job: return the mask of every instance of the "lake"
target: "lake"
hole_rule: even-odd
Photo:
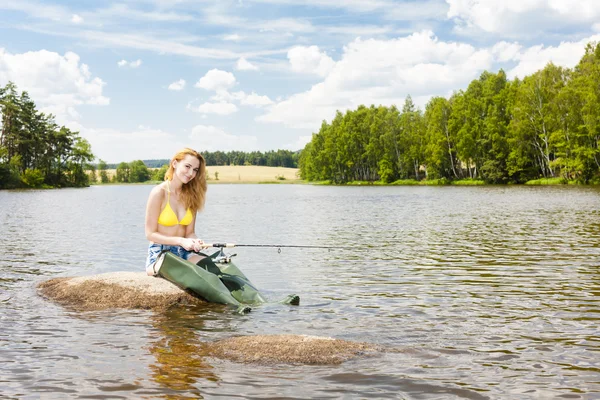
[[[423,399],[600,399],[600,187],[545,187],[501,186],[465,187],[341,187],[301,185],[209,185],[206,208],[198,217],[196,231],[204,241],[249,244],[326,245],[332,250],[236,247],[235,263],[272,300],[294,292],[301,296],[301,306],[264,305],[243,316],[222,305],[178,307],[165,312],[134,310],[74,312],[36,295],[36,283],[56,277],[86,275],[115,271],[143,271],[147,245],[143,225],[146,200],[152,186],[139,185],[34,191],[0,191],[0,350],[0,397],[9,399],[122,398],[384,398]],[[393,351],[332,366],[239,364],[203,356],[209,342],[234,336],[256,334],[302,334],[376,343]]]

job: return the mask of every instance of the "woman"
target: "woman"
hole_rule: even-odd
[[[150,242],[146,264],[147,272],[162,251],[167,250],[180,257],[193,263],[197,263],[202,257],[194,253],[205,247],[202,240],[198,239],[195,233],[196,214],[204,207],[207,187],[206,178],[206,164],[204,158],[197,152],[188,148],[184,148],[174,155],[165,176],[165,181],[153,188],[149,196],[146,209],[145,226],[146,237]]]

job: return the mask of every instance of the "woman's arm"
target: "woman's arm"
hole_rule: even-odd
[[[195,232],[196,213],[195,212],[192,222],[188,225],[186,227],[185,234],[185,238],[188,238],[194,240],[194,250],[196,251],[200,251],[203,247],[204,242],[200,239],[197,236]]]

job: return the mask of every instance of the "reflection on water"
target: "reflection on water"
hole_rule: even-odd
[[[430,187],[325,187],[286,185],[210,185],[207,208],[198,218],[197,232],[207,241],[271,244],[326,244],[350,249],[321,250],[238,248],[236,262],[254,283],[273,300],[294,292],[302,296],[302,306],[263,305],[244,316],[233,314],[229,308],[217,305],[174,308],[164,313],[130,310],[79,313],[64,309],[36,295],[35,283],[54,277],[143,269],[147,244],[143,234],[144,207],[150,186],[114,186],[44,191],[0,192],[0,248],[5,249],[0,264],[0,398],[203,398],[222,397],[355,398],[569,398],[590,399],[600,397],[600,371],[597,365],[600,346],[600,189],[587,187],[480,187],[474,188]],[[211,341],[242,334],[306,334],[377,343],[391,350],[373,358],[355,360],[336,366],[241,365],[204,356]]]
[[[196,334],[197,330],[203,330],[202,320],[198,318],[197,311],[187,308],[177,308],[153,315],[150,319],[153,327],[153,336],[157,335],[155,339],[151,339],[148,348],[150,353],[156,358],[156,362],[150,365],[152,377],[160,386],[187,394],[185,397],[194,398],[201,398],[201,392],[194,385],[201,380],[207,380],[213,382],[219,382],[219,378],[214,374],[212,366],[205,361],[205,345]]]

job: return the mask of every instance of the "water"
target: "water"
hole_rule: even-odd
[[[600,189],[587,187],[336,187],[292,185],[210,185],[206,210],[199,215],[196,231],[207,242],[339,245],[350,249],[320,250],[237,248],[236,264],[273,300],[294,292],[302,297],[302,306],[263,306],[242,317],[225,307],[217,305],[175,308],[163,313],[135,310],[73,312],[37,296],[35,284],[54,277],[143,270],[147,243],[142,230],[149,185],[39,191],[0,191],[0,337],[0,399],[118,398],[392,398],[415,399],[600,399]],[[376,343],[393,350],[370,358],[353,360],[337,366],[235,364],[202,355],[212,340],[250,334],[305,334]]]

